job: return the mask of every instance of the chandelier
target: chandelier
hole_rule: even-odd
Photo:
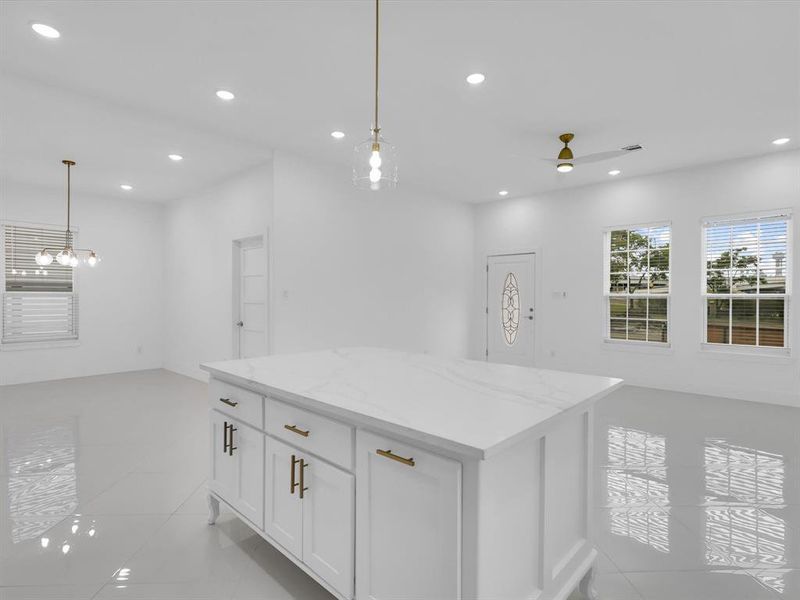
[[[76,164],[74,161],[65,159],[61,161],[67,168],[67,221],[65,233],[65,244],[55,257],[56,262],[63,266],[77,267],[80,263],[82,253],[84,256],[83,261],[93,268],[100,261],[94,250],[88,249],[75,249],[73,246],[73,234],[70,228],[71,196],[71,168]],[[44,248],[34,256],[36,263],[41,266],[46,266],[51,264],[55,259],[48,248]]]

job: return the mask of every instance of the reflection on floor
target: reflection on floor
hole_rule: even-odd
[[[0,599],[5,600],[120,598],[173,599],[331,600],[329,595],[231,515],[224,512],[216,527],[207,527],[204,485],[207,457],[207,422],[204,385],[162,370],[0,388]],[[597,587],[602,600],[751,600],[800,598],[800,410],[630,387],[600,402],[595,425],[595,480],[592,516],[593,535],[600,552]]]

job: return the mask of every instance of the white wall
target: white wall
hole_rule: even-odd
[[[405,181],[395,190],[377,193],[355,189],[350,181],[349,170],[320,164],[280,151],[274,157],[275,198],[272,246],[273,344],[274,352],[289,352],[342,346],[369,345],[465,357],[469,350],[469,317],[471,310],[473,280],[471,259],[474,241],[472,206],[415,189]]]
[[[92,246],[103,259],[96,269],[81,266],[77,276],[80,313],[80,339],[78,345],[67,347],[0,351],[0,385],[161,367],[163,361],[162,260],[163,252],[162,235],[163,205],[73,195],[72,222],[79,230],[77,240],[81,247]],[[0,220],[12,220],[65,226],[66,214],[64,191],[3,181],[0,191]]]
[[[347,171],[278,151],[271,164],[245,174],[204,193],[170,203],[166,208],[165,226],[166,368],[203,379],[198,363],[232,357],[232,272],[231,249],[232,240],[269,232],[271,308],[269,333],[271,352],[284,353],[342,346],[373,345],[464,357],[469,351],[469,323],[472,295],[473,207],[406,187],[388,194],[363,193],[353,188]]]
[[[472,355],[477,358],[484,353],[485,316],[484,311],[486,255],[537,250],[537,366],[619,376],[634,384],[800,406],[800,382],[796,356],[800,351],[799,318],[793,316],[790,343],[794,349],[792,358],[737,356],[701,351],[702,307],[700,298],[701,274],[701,218],[781,208],[794,208],[794,237],[797,241],[800,201],[800,152],[792,151],[638,178],[613,180],[607,183],[482,205],[476,209],[475,308],[472,321]],[[659,221],[672,221],[672,349],[649,352],[604,343],[603,252],[604,227]],[[795,260],[792,270],[794,281],[800,280],[799,260]],[[555,295],[566,290],[566,298]]]
[[[272,164],[267,163],[203,192],[167,204],[163,229],[165,241],[164,292],[166,311],[164,368],[193,377],[204,379],[205,375],[197,366],[204,361],[230,359],[233,355],[233,302],[232,298],[233,264],[233,240],[260,235],[268,236],[272,207]]]

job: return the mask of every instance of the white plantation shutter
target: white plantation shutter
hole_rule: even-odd
[[[3,238],[4,283],[2,301],[2,335],[0,343],[7,344],[30,342],[73,340],[78,339],[78,298],[74,288],[73,269],[54,262],[46,267],[37,265],[34,256],[45,247],[54,255],[65,245],[65,230],[47,226],[4,224],[2,228]]]
[[[754,218],[707,221],[704,225],[704,282],[705,342],[711,344],[781,348],[788,347],[787,325],[791,291],[790,270],[790,216],[786,213]]]

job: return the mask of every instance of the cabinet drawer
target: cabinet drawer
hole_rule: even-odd
[[[353,468],[353,428],[344,424],[305,410],[268,398],[266,398],[266,429],[268,433],[287,442],[350,470]]]
[[[263,429],[264,418],[263,397],[253,392],[223,382],[212,378],[209,384],[209,397],[210,407],[259,429]]]

